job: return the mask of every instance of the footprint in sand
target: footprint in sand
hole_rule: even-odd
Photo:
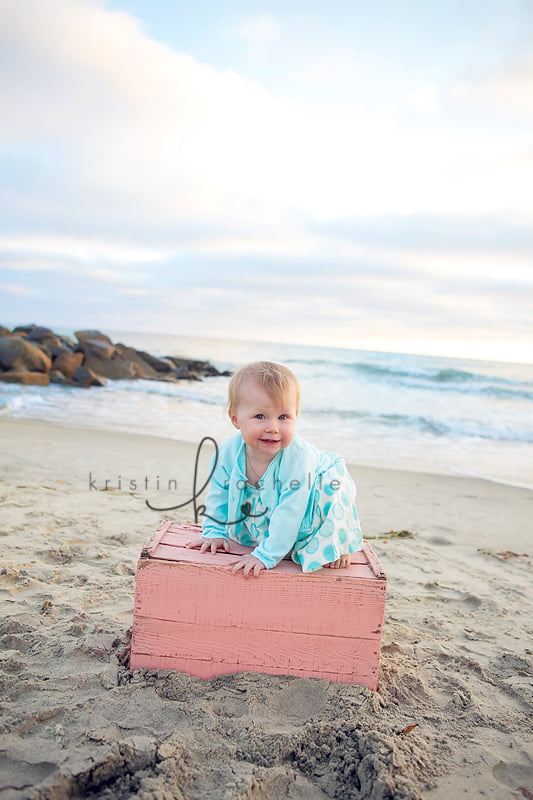
[[[533,764],[524,762],[509,762],[499,761],[492,769],[492,773],[495,779],[502,785],[515,789],[519,787],[532,787],[531,796],[533,796]],[[525,760],[528,756],[524,754]],[[529,797],[528,794],[523,796]]]
[[[440,535],[436,535],[429,538],[428,541],[432,544],[440,546],[446,546],[454,544],[452,541],[444,536]]]
[[[443,586],[436,581],[424,583],[424,588],[429,590],[428,599],[436,600],[445,603],[450,603],[461,606],[462,605],[466,606],[469,611],[479,608],[483,603],[482,599],[472,593],[459,591],[450,587]]]
[[[245,700],[229,691],[223,689],[218,691],[215,695],[215,699],[212,705],[212,711],[218,716],[232,718],[241,718],[249,713],[248,705]]]
[[[22,760],[12,759],[4,755],[0,755],[0,772],[2,776],[1,780],[0,791],[1,793],[5,788],[7,793],[11,792],[11,796],[19,796],[18,792],[31,786],[41,782],[57,769],[58,764],[47,761],[43,761],[32,763],[28,760]]]
[[[320,712],[328,701],[328,682],[305,678],[297,678],[273,696],[269,702],[270,708],[276,714],[282,714],[284,718],[297,723],[306,721]]]

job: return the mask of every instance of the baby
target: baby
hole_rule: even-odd
[[[189,543],[187,547],[199,547],[201,551],[229,550],[229,539],[254,548],[249,554],[235,560],[232,572],[258,577],[263,570],[273,568],[287,554],[307,572],[323,568],[346,568],[350,563],[350,554],[364,548],[355,503],[355,486],[342,458],[330,452],[321,451],[294,432],[299,409],[300,391],[297,379],[287,367],[271,362],[255,362],[241,368],[230,380],[228,413],[237,433],[222,445],[207,497],[201,537]]]

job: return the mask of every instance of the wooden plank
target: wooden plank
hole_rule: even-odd
[[[134,612],[136,617],[192,623],[201,627],[213,623],[265,631],[276,630],[299,633],[327,634],[350,637],[380,638],[384,611],[386,582],[374,580],[354,580],[345,575],[330,579],[329,570],[320,571],[328,574],[325,579],[317,578],[310,580],[300,572],[290,574],[272,570],[256,578],[245,579],[242,575],[232,575],[230,571],[216,566],[154,561],[150,559],[139,563],[136,582]]]
[[[195,659],[182,659],[173,657],[139,654],[134,669],[141,668],[155,670],[176,670],[204,679],[211,679],[219,676],[246,672],[250,672],[306,678],[325,679],[333,682],[354,683],[366,686],[373,691],[376,691],[378,683],[378,667],[372,667],[372,671],[366,674],[344,676],[339,673],[329,673],[324,671],[314,672],[303,669],[293,669],[289,672],[275,667],[258,669],[248,664],[218,664],[213,661],[203,661]]]
[[[375,552],[369,543],[365,539],[364,544],[364,552],[367,559],[370,567],[374,575],[380,580],[386,580],[386,574],[383,569],[381,564]]]
[[[165,532],[160,541],[160,546],[165,545],[172,547],[182,548],[195,538],[201,535],[201,530],[200,526],[182,526],[174,522]],[[230,554],[243,555],[252,551],[254,547],[248,547],[231,540],[228,541]],[[171,560],[181,560],[181,551],[175,553],[175,559],[171,558],[173,552],[167,549],[163,551],[157,548],[157,551],[150,554],[154,558],[165,558]],[[351,564],[367,564],[369,560],[366,549],[351,555]],[[284,559],[292,562],[290,554],[287,554]],[[374,559],[377,559],[371,548],[370,549]],[[217,551],[222,554],[225,551]]]
[[[141,557],[147,558],[151,556],[159,544],[159,543],[168,529],[174,524],[171,520],[162,520],[159,525],[141,551]]]
[[[187,543],[202,535],[201,528],[199,528],[191,534],[187,531],[176,527],[168,529],[160,542],[163,544],[180,548],[184,548]],[[242,545],[229,539],[229,553],[233,554],[240,555],[250,552],[253,548]]]
[[[197,626],[183,623],[155,621],[141,618],[134,632],[135,642],[132,669],[152,663],[152,656],[156,657],[158,668],[163,668],[161,663],[172,663],[173,667],[187,671],[184,666],[193,662],[197,669],[200,662],[205,662],[206,673],[225,674],[220,670],[243,671],[262,671],[274,674],[299,674],[321,678],[334,675],[338,681],[357,682],[362,677],[368,680],[376,675],[379,652],[379,642],[362,639],[355,641],[351,638],[336,636],[299,634],[289,631],[270,631],[267,637],[260,637],[258,631],[212,625]]]
[[[202,553],[197,549],[192,549],[159,543],[151,559],[169,562],[177,562],[194,564],[200,566],[205,565],[223,567],[230,567],[241,554],[218,551],[213,554],[208,551]],[[353,563],[347,568],[340,570],[325,568],[309,573],[302,573],[301,567],[290,560],[284,560],[267,573],[274,571],[286,573],[297,574],[308,579],[319,577],[328,580],[335,580],[340,577],[344,577],[375,580],[375,576],[366,559],[363,563]],[[246,548],[246,552],[251,552],[252,548]]]

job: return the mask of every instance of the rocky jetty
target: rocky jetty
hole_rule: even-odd
[[[75,331],[76,341],[54,332],[48,328],[32,324],[16,327],[12,330],[0,326],[0,380],[6,382],[40,385],[52,383],[77,387],[104,386],[108,380],[141,379],[162,381],[201,380],[205,377],[231,374],[226,372],[221,373],[208,362],[172,356],[158,357],[120,343],[114,344],[108,336],[97,330]]]

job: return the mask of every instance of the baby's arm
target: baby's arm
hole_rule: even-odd
[[[201,552],[206,552],[209,542],[216,542],[215,547],[210,549],[212,553],[221,547],[228,552],[229,546],[227,542],[228,536],[228,529],[225,523],[228,516],[228,495],[229,475],[222,464],[218,464],[211,479],[206,499],[202,524],[202,537],[188,544],[192,547],[200,546]],[[209,469],[213,469],[213,459]]]
[[[267,569],[274,567],[290,552],[298,535],[298,531],[309,501],[309,493],[303,485],[298,489],[286,489],[282,492],[277,505],[272,512],[269,527],[269,535],[258,544],[253,552],[254,557],[261,560]]]

